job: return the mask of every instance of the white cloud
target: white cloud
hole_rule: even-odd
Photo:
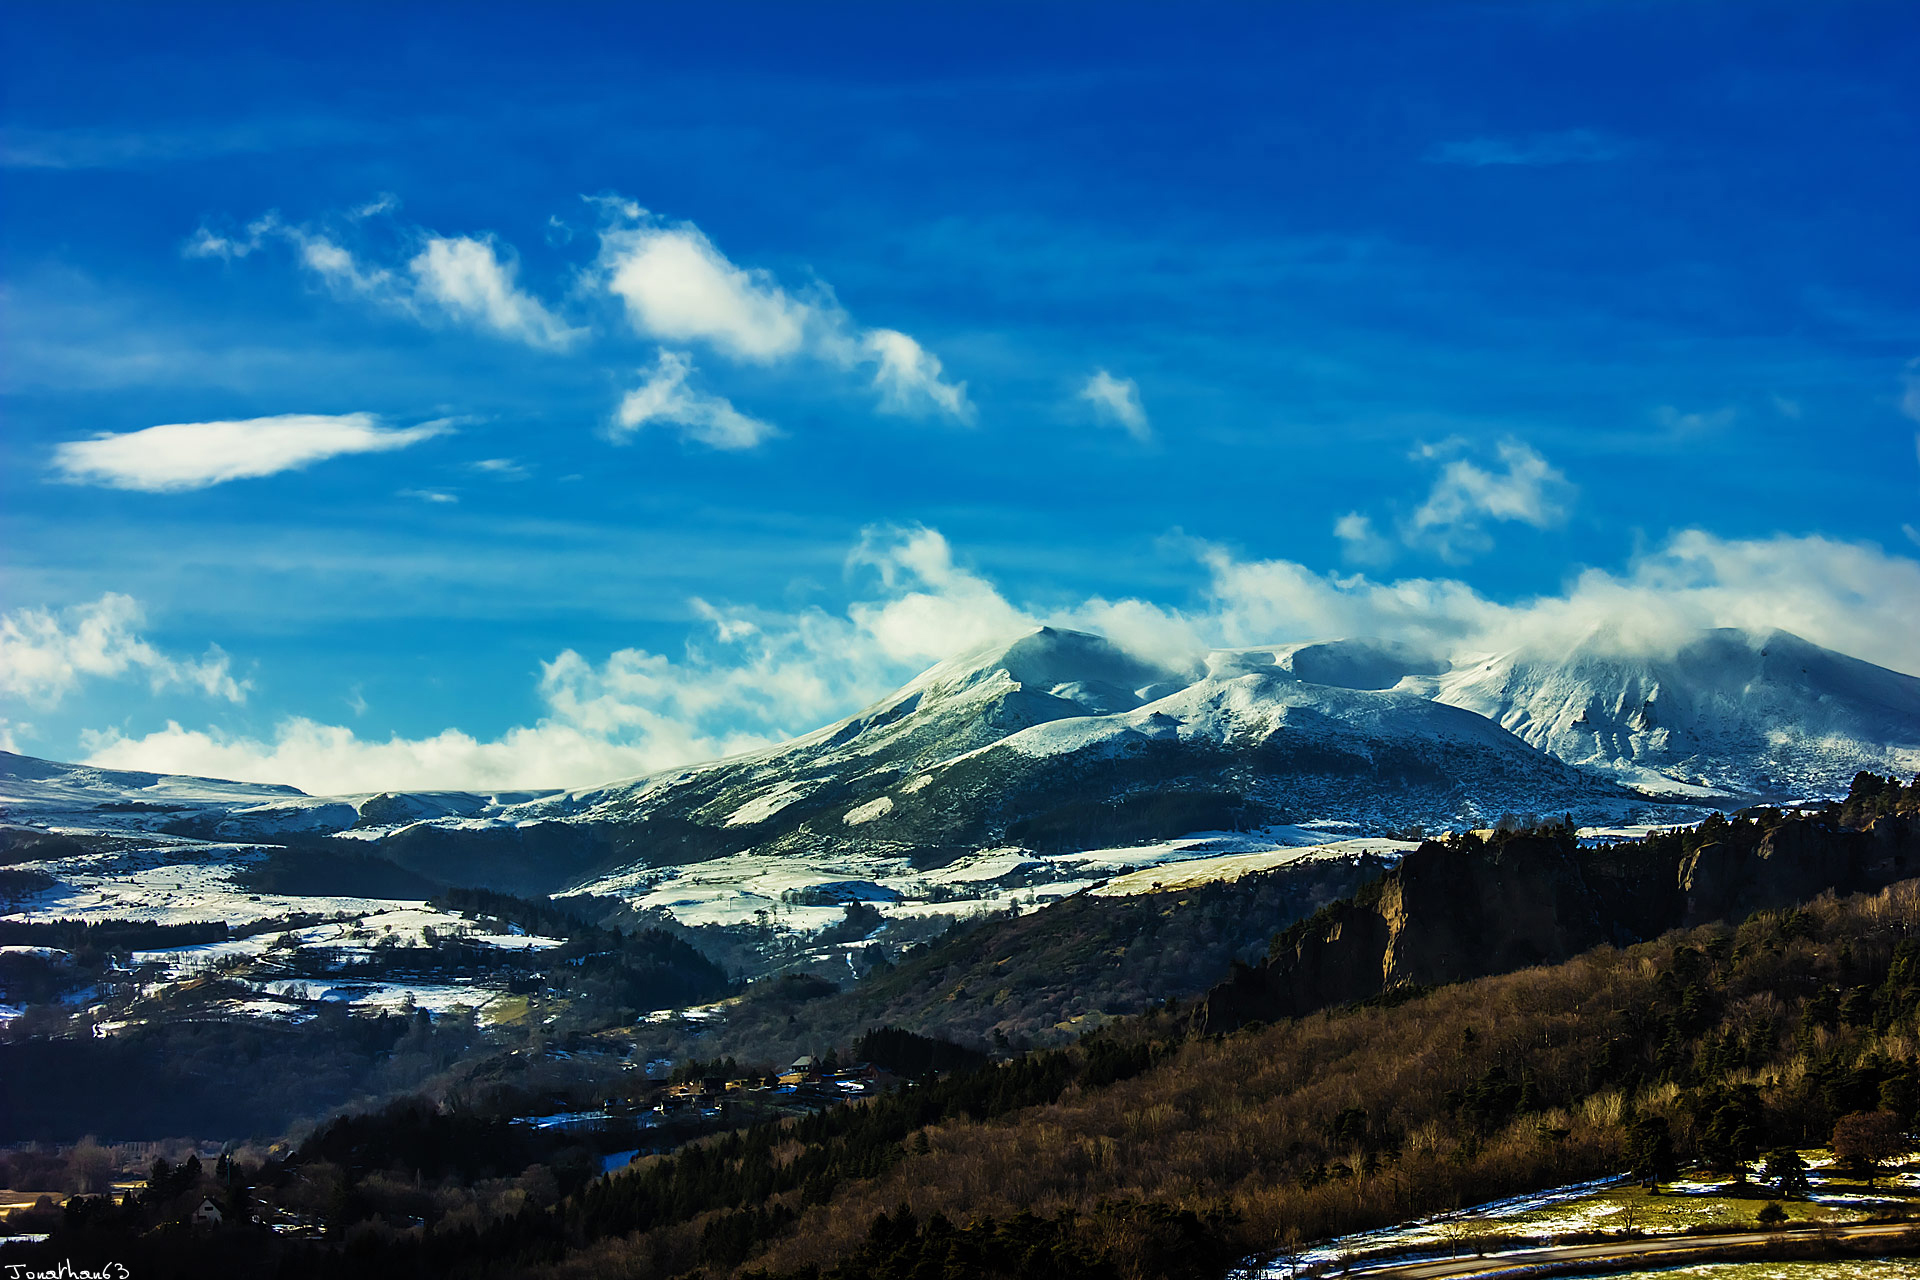
[[[883,411],[908,415],[934,412],[966,424],[974,418],[964,382],[947,382],[941,361],[909,335],[890,328],[862,329],[824,286],[797,297],[766,270],[744,268],[731,261],[693,223],[665,224],[637,205],[611,196],[594,198],[607,222],[602,228],[598,269],[608,291],[622,300],[630,323],[639,334],[662,341],[703,343],[729,358],[763,365],[807,360],[850,371],[868,368]]]
[[[801,363],[865,377],[883,412],[909,416],[932,415],[969,425],[975,416],[964,381],[948,379],[942,361],[916,339],[894,328],[859,326],[822,283],[796,294],[765,269],[737,266],[693,223],[667,224],[631,201],[604,196],[589,198],[601,213],[599,254],[588,280],[620,300],[633,330],[645,337],[673,344],[699,343],[732,360],[765,365]],[[202,225],[180,247],[184,257],[239,261],[271,245],[284,246],[304,268],[337,296],[360,299],[427,323],[450,321],[542,349],[567,350],[588,334],[588,328],[571,325],[518,282],[518,260],[511,247],[490,236],[445,236],[417,227],[400,227],[405,261],[384,265],[364,253],[365,221],[398,206],[389,196],[322,224],[290,224],[271,211],[231,234]],[[655,416],[691,428],[708,443],[739,449],[772,429],[733,410],[724,399],[708,396],[675,417]],[[646,408],[645,394],[622,405],[623,416]],[[554,219],[548,231],[566,227]]]
[[[643,224],[608,228],[602,235],[602,257],[609,289],[624,301],[634,327],[649,336],[675,341],[702,340],[737,358],[763,362],[787,358],[800,352],[809,325],[819,323],[813,307],[789,296],[767,272],[741,269],[725,258],[697,228],[687,225],[672,228]]]
[[[815,608],[775,614],[691,602],[706,631],[691,637],[679,657],[625,648],[596,663],[570,649],[542,666],[538,687],[546,714],[489,742],[454,729],[419,739],[361,739],[349,728],[297,717],[281,722],[267,740],[178,725],[137,737],[112,730],[87,735],[88,760],[107,766],[288,782],[315,794],[430,787],[463,788],[583,785],[753,749],[808,731],[887,692],[922,665],[962,647],[1030,626],[1033,620],[1007,603],[983,578],[957,565],[944,538],[933,530],[868,530],[849,562],[878,579],[879,594],[837,615]]]
[[[184,727],[171,720],[163,730],[133,738],[113,729],[84,736],[88,762],[103,767],[140,769],[243,780],[288,782],[312,794],[344,794],[403,789],[491,789],[546,785],[551,779],[605,779],[652,771],[673,754],[626,747],[566,726],[514,729],[497,739],[485,742],[452,728],[427,738],[361,739],[349,728],[297,717],[279,723],[271,740]]]
[[[515,282],[517,268],[510,258],[503,263],[490,239],[433,236],[407,266],[416,280],[416,295],[438,305],[449,315],[537,347],[566,347],[585,332],[564,325],[538,301],[518,288]]]
[[[216,258],[227,261],[246,258],[263,246],[266,236],[278,232],[281,228],[277,215],[270,213],[248,225],[244,238],[218,235],[205,225],[200,226],[182,247],[182,255],[191,258]]]
[[[854,603],[848,616],[887,658],[897,663],[927,663],[1038,623],[1035,616],[1013,606],[986,579],[955,564],[949,542],[936,530],[922,528],[903,530],[892,527],[868,529],[849,558],[849,565],[874,568],[888,594],[884,600]]]
[[[361,295],[403,310],[414,310],[413,296],[392,270],[376,266],[363,267],[349,250],[324,235],[297,228],[282,228],[283,233],[293,242],[300,262],[338,292]]]
[[[411,488],[397,491],[397,496],[408,497],[433,504],[456,504],[459,500],[457,495],[446,490]]]
[[[1466,457],[1454,456],[1445,462],[1425,501],[1412,515],[1403,533],[1409,543],[1428,545],[1450,560],[1491,545],[1481,529],[1485,521],[1518,522],[1542,529],[1565,521],[1574,487],[1536,451],[1518,440],[1507,439],[1496,445],[1499,469],[1484,467]],[[1414,456],[1436,460],[1460,453],[1466,447],[1463,441],[1454,440],[1423,448]]]
[[[425,321],[445,318],[538,348],[564,350],[587,332],[567,325],[517,283],[518,264],[510,249],[504,252],[492,237],[442,236],[417,227],[402,229],[402,240],[417,248],[402,268],[367,263],[328,232],[311,226],[285,223],[272,211],[248,224],[243,235],[222,235],[203,225],[182,245],[183,256],[231,261],[246,258],[272,242],[289,246],[297,261],[338,295],[362,298]],[[355,224],[397,207],[397,200],[386,196],[350,212],[347,222]]]
[[[613,417],[617,435],[627,435],[654,422],[673,427],[684,437],[723,450],[749,449],[780,433],[773,425],[740,412],[725,398],[698,391],[687,384],[693,371],[692,359],[683,353],[662,350],[653,369],[644,372],[645,382],[624,396]]]
[[[165,424],[126,433],[103,433],[88,440],[64,442],[56,446],[53,464],[65,481],[149,492],[177,492],[303,468],[321,460],[348,454],[384,452],[405,448],[448,431],[444,423],[428,423],[405,429],[385,428],[374,414],[356,413],[341,415],[292,414],[244,420]]]
[[[137,603],[128,596],[109,592],[95,601],[59,611],[25,608],[0,615],[0,694],[41,706],[55,705],[87,678],[118,678],[131,673],[144,674],[155,691],[175,684],[199,689],[210,696],[243,703],[249,683],[232,676],[230,658],[215,645],[199,660],[176,658],[162,652],[138,634],[145,617]]]
[[[1144,655],[1175,662],[1208,648],[1355,636],[1401,640],[1459,658],[1517,648],[1553,654],[1586,640],[1645,650],[1675,645],[1707,627],[1779,628],[1894,669],[1920,673],[1920,562],[1870,545],[1806,536],[1729,541],[1697,530],[1680,531],[1618,572],[1588,570],[1554,593],[1511,602],[1495,601],[1453,578],[1377,579],[1315,570],[1291,560],[1242,560],[1221,547],[1194,544],[1206,589],[1192,608],[1098,597],[1047,607],[1010,600],[991,580],[962,564],[936,529],[869,529],[849,556],[849,568],[870,583],[843,609],[759,610],[691,602],[701,626],[678,655],[623,648],[597,662],[569,649],[542,666],[538,684],[544,715],[489,742],[453,729],[421,739],[360,739],[349,729],[295,717],[264,740],[170,726],[139,738],[110,731],[88,739],[94,763],[291,783],[317,793],[398,788],[584,785],[746,750],[819,727],[877,698],[929,663],[1044,621],[1095,630]]]
[[[1378,533],[1370,516],[1354,510],[1338,518],[1334,525],[1334,535],[1341,541],[1343,557],[1351,562],[1365,564],[1379,564],[1387,562],[1393,557],[1394,547],[1390,540]]]
[[[1621,141],[1590,130],[1578,129],[1558,132],[1536,133],[1516,138],[1482,136],[1436,144],[1423,157],[1429,163],[1459,165],[1471,167],[1504,166],[1536,166],[1601,162],[1620,157],[1628,149]]]
[[[1513,603],[1494,602],[1457,578],[1374,581],[1363,575],[1322,574],[1290,561],[1240,561],[1217,547],[1201,552],[1212,573],[1211,604],[1199,629],[1214,643],[1237,644],[1366,635],[1417,642],[1455,656],[1520,649],[1556,654],[1585,639],[1602,636],[1626,650],[1675,645],[1706,627],[1784,628],[1816,643],[1899,670],[1920,674],[1920,561],[1888,553],[1876,545],[1782,534],[1766,539],[1726,540],[1696,529],[1675,533],[1660,547],[1635,558],[1621,573],[1590,569],[1570,580],[1559,593]]]
[[[1098,417],[1120,426],[1137,440],[1144,442],[1151,438],[1150,425],[1139,395],[1137,384],[1130,378],[1115,378],[1105,368],[1097,370],[1078,393],[1078,398],[1092,405]]]
[[[398,210],[401,202],[398,196],[390,192],[385,192],[350,210],[348,216],[355,221],[366,220]]]
[[[867,330],[861,343],[876,364],[872,385],[881,394],[881,408],[894,413],[915,414],[934,409],[961,422],[972,422],[973,409],[967,397],[965,382],[951,383],[942,380],[943,363],[910,336],[892,329]]]

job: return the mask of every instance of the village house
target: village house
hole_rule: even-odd
[[[777,1081],[782,1085],[797,1085],[820,1081],[821,1075],[817,1061],[812,1055],[803,1055],[794,1061],[787,1071],[780,1074]]]

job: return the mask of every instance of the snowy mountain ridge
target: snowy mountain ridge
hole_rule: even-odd
[[[1594,635],[1565,656],[1548,660],[1518,652],[1501,655],[1439,675],[1430,686],[1435,700],[1476,712],[1568,762],[1646,788],[1677,782],[1731,794],[1775,798],[1833,790],[1859,769],[1909,776],[1920,767],[1920,679],[1821,648],[1783,630],[1756,633],[1721,628],[1696,635],[1667,655],[1621,654],[1606,635]]]
[[[341,837],[439,881],[633,893],[659,885],[655,868],[791,860],[834,880],[968,868],[989,855],[1026,868],[1090,851],[1155,848],[1208,832],[1231,833],[1228,852],[1300,842],[1258,832],[1316,832],[1308,840],[1485,824],[1508,812],[1568,812],[1591,824],[1681,822],[1714,808],[1842,791],[1857,769],[1909,773],[1920,767],[1920,680],[1823,649],[1784,632],[1706,631],[1664,653],[1626,652],[1602,634],[1553,659],[1516,652],[1458,665],[1403,644],[1362,639],[1218,650],[1186,664],[1147,660],[1091,633],[1042,628],[943,661],[861,712],[783,744],[739,756],[563,793],[410,793],[311,798],[285,787],[186,779],[0,757],[0,803],[8,822],[148,831],[217,842]]]

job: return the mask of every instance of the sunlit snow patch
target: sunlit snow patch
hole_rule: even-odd
[[[891,813],[894,807],[894,802],[890,796],[882,795],[873,800],[860,805],[848,811],[845,815],[843,821],[850,826],[862,825]]]

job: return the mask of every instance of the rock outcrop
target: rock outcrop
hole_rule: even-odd
[[[1602,944],[1627,945],[1678,927],[1743,918],[1757,910],[1792,906],[1826,893],[1873,890],[1920,873],[1920,816],[1885,813],[1856,831],[1821,818],[1771,815],[1745,820],[1713,819],[1692,830],[1664,833],[1641,843],[1580,848],[1570,826],[1426,842],[1379,881],[1278,935],[1265,964],[1242,968],[1209,994],[1202,1014],[1207,1030],[1222,1031],[1255,1020],[1270,1020],[1562,960]]]

